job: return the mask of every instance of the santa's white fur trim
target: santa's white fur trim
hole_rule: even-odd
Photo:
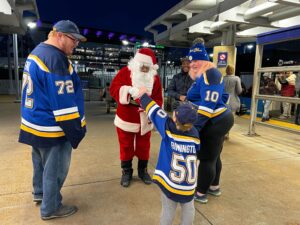
[[[153,125],[149,120],[147,114],[144,112],[140,112],[141,129],[141,135],[144,135],[153,129]]]
[[[129,86],[123,85],[125,86],[122,86],[119,90],[119,99],[120,103],[124,105],[129,104],[130,100],[130,98],[129,89],[133,87]]]
[[[153,62],[151,56],[150,56],[143,54],[137,52],[134,57],[134,61],[135,60],[140,63],[146,63],[150,65],[153,65]]]
[[[157,71],[159,68],[160,67],[156,64],[154,65],[153,65],[152,69],[153,67],[153,70]]]
[[[140,130],[140,124],[136,123],[127,122],[123,120],[119,117],[118,116],[118,115],[115,116],[114,125],[117,127],[125,131],[129,132],[138,133]]]

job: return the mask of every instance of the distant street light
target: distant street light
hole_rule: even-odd
[[[144,47],[148,47],[149,45],[149,43],[145,41],[142,45]]]
[[[124,45],[128,45],[130,43],[126,40],[122,40],[122,44]]]
[[[248,46],[247,44],[247,48],[250,50],[255,46],[253,44],[249,44]]]
[[[26,25],[31,29],[32,29],[36,28],[37,24],[36,22],[30,22]]]

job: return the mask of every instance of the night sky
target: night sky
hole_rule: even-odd
[[[78,26],[94,28],[118,32],[123,32],[129,34],[135,34],[145,36],[151,36],[151,34],[144,31],[144,27],[178,3],[181,0],[153,0],[149,1],[133,0],[121,0],[117,1],[109,0],[101,1],[103,0],[86,0],[82,1],[60,0],[53,0],[49,1],[41,0],[37,0],[38,7],[41,19],[43,21],[54,23],[55,22],[62,19],[69,19],[76,23]]]

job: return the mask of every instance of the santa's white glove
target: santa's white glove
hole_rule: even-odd
[[[129,92],[129,93],[133,98],[134,99],[138,98],[139,94],[139,89],[135,87],[131,87],[133,88],[130,88],[128,92]]]

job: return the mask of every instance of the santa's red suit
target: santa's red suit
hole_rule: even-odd
[[[153,126],[149,121],[146,114],[132,98],[129,91],[134,87],[140,88],[139,87],[144,86],[148,89],[152,99],[159,105],[162,106],[163,99],[162,94],[162,88],[159,76],[156,71],[157,69],[156,59],[152,50],[150,49],[144,48],[139,50],[131,61],[130,61],[128,66],[121,69],[111,83],[110,92],[112,97],[116,100],[118,105],[114,123],[116,127],[120,146],[120,158],[122,162],[122,168],[131,167],[131,161],[135,155],[139,160],[140,167],[146,167],[149,158],[150,146],[150,137]],[[140,68],[144,65],[151,68],[150,69],[149,73],[139,73]],[[145,163],[140,163],[141,160]]]

